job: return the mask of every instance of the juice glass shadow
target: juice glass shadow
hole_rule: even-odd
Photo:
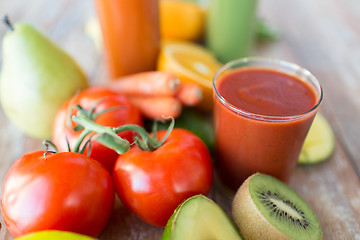
[[[235,191],[247,177],[257,172],[269,174],[285,182],[288,181],[295,166],[305,138],[323,97],[322,89],[316,78],[307,70],[295,64],[280,60],[254,57],[235,60],[226,64],[218,70],[214,77],[213,83],[214,93],[214,125],[216,144],[216,165],[219,178],[221,183],[230,190]]]

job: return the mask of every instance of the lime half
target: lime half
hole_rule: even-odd
[[[306,138],[298,160],[298,164],[313,164],[327,160],[332,154],[335,148],[335,137],[330,125],[326,119],[322,115],[318,113],[315,118],[310,129]]]

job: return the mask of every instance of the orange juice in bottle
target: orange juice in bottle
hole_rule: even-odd
[[[121,76],[138,72],[155,70],[160,41],[159,32],[159,12],[158,0],[95,0],[96,7],[102,30],[104,43],[105,55],[111,79],[115,79]]]

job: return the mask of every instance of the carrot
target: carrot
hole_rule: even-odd
[[[174,97],[168,96],[153,97],[139,96],[128,96],[130,100],[140,111],[146,118],[153,119],[161,119],[164,117],[168,117],[173,116],[171,117],[177,118],[180,114],[182,110],[182,105],[180,101]]]
[[[123,94],[128,95],[156,96],[173,96],[176,92],[179,86],[180,81],[176,76],[171,73],[167,72],[155,71],[145,72],[130,75],[119,78],[114,81],[109,81],[107,87]]]
[[[188,82],[189,83],[181,83],[177,92],[176,93],[176,97],[180,100],[183,105],[188,106],[194,106],[198,104],[199,104],[202,99],[202,91],[201,87],[197,84]]]

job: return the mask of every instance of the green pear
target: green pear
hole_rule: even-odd
[[[35,138],[47,138],[51,137],[53,122],[57,111],[64,102],[72,96],[79,90],[88,87],[87,79],[84,73],[71,56],[70,56],[54,43],[31,26],[25,23],[19,23],[13,26],[9,22],[5,16],[4,21],[10,29],[4,37],[2,46],[3,54],[3,62],[0,83],[0,98],[3,109],[8,118],[20,129],[26,134]]]
[[[66,240],[97,240],[91,237],[75,233],[65,231],[51,230],[44,230],[46,231],[41,231],[28,234],[27,234],[13,240]]]

